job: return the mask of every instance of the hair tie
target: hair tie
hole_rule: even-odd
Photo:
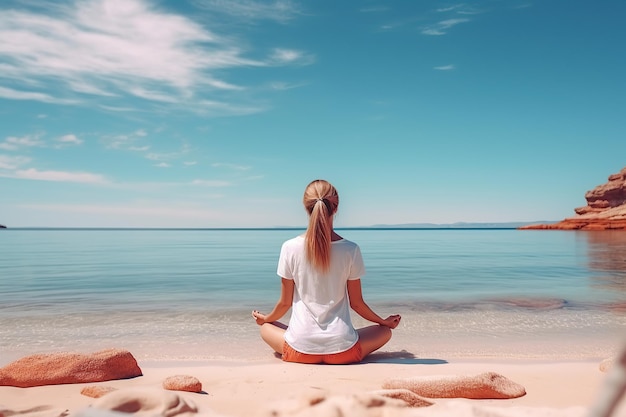
[[[317,198],[316,200],[316,204],[318,202],[322,202],[325,201],[321,198]]]

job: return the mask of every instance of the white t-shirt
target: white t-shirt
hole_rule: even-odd
[[[342,352],[351,348],[358,341],[358,335],[351,322],[349,302],[346,285],[348,280],[358,279],[365,274],[365,268],[359,246],[355,243],[345,239],[331,242],[331,257],[330,268],[327,273],[318,272],[306,259],[304,237],[299,236],[283,243],[278,264],[277,274],[283,278],[293,280],[295,285],[291,318],[284,337],[289,346],[302,353],[313,354],[329,354]]]

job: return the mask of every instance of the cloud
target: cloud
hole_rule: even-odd
[[[170,164],[165,162],[162,162],[158,164],[155,164],[156,167],[163,168],[168,168],[172,166]]]
[[[455,66],[450,64],[451,65],[438,66],[434,67],[435,70],[446,71],[454,70],[455,68]]]
[[[433,36],[445,35],[449,29],[456,25],[470,21],[470,19],[464,18],[458,18],[454,19],[449,19],[441,21],[433,25],[431,25],[423,29],[421,33],[427,35],[435,35]]]
[[[9,150],[17,150],[21,148],[28,147],[35,147],[44,146],[44,142],[39,139],[41,135],[28,135],[21,137],[10,137],[6,138],[4,142],[0,143],[0,149]]]
[[[67,134],[57,139],[58,142],[62,145],[79,145],[83,143],[84,141],[73,134]]]
[[[136,131],[129,134],[124,134],[105,136],[102,137],[101,140],[107,148],[112,149],[116,149],[138,151],[144,151],[149,149],[149,146],[136,146],[135,143],[140,140],[148,134],[142,128]]]
[[[314,61],[314,57],[310,55],[304,53],[300,51],[289,49],[275,48],[272,53],[270,57],[270,61],[278,65],[291,64],[295,63],[300,64],[309,64]]]
[[[10,176],[13,178],[32,180],[50,181],[59,182],[85,183],[94,184],[106,184],[110,183],[102,175],[85,172],[75,172],[53,171],[40,171],[31,167],[31,169],[21,170],[17,170]]]
[[[277,81],[276,82],[272,82],[270,83],[270,87],[271,89],[281,91],[288,90],[301,87],[307,84],[305,83],[289,83]]]
[[[193,166],[197,164],[197,161],[186,161],[182,163],[186,166]]]
[[[147,145],[143,146],[131,146],[127,148],[129,151],[142,152],[148,151],[151,147],[150,145]]]
[[[246,114],[265,110],[261,107],[238,104],[243,98],[234,94],[247,89],[226,79],[226,69],[312,63],[311,56],[298,51],[278,49],[264,61],[246,57],[244,49],[232,36],[220,36],[191,18],[160,8],[157,3],[144,0],[78,0],[64,5],[44,0],[31,0],[14,7],[0,6],[0,60],[2,67],[0,74],[0,98],[15,100],[31,100],[54,104],[74,104],[93,105],[114,111],[133,111],[124,100],[135,98],[134,106],[175,105],[179,108],[194,109],[197,103],[204,114],[219,115]],[[245,1],[202,1],[197,4],[218,9],[224,13],[281,19],[294,15],[295,7],[288,1],[261,2]],[[203,107],[205,102],[221,102],[219,109]]]
[[[22,156],[9,156],[0,154],[0,169],[5,170],[15,170],[20,166],[28,163],[32,160],[30,158]]]
[[[45,93],[37,92],[21,91],[10,88],[0,86],[0,98],[3,98],[15,100],[27,100],[38,101],[46,103],[59,104],[76,104],[80,102],[78,100],[70,99],[56,98],[50,95]],[[2,32],[0,30],[0,37]],[[0,58],[2,55],[0,52]]]
[[[301,13],[293,1],[285,0],[266,1],[238,0],[197,0],[193,3],[198,7],[213,13],[218,13],[228,15],[236,18],[240,20],[271,20],[284,23],[292,19]]]
[[[458,4],[456,5],[450,6],[437,9],[435,10],[438,12],[447,12],[456,10],[463,6],[462,4]]]
[[[453,12],[457,14],[466,15],[472,15],[481,14],[482,12],[473,8],[474,7],[464,4],[457,4],[452,6],[436,9],[436,12],[442,13]]]

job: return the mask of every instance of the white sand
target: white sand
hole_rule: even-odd
[[[506,400],[433,400],[436,404],[423,410],[424,415],[433,414],[452,401],[460,401],[492,407],[531,407],[564,410],[574,407],[589,407],[597,397],[607,374],[600,371],[598,362],[549,362],[505,360],[495,361],[455,361],[451,363],[424,364],[417,360],[407,361],[402,359],[343,366],[287,364],[277,358],[261,362],[176,363],[138,362],[145,376],[124,380],[118,380],[98,383],[48,386],[28,388],[0,387],[0,405],[11,410],[19,410],[41,405],[47,405],[75,412],[90,405],[95,399],[80,395],[82,387],[92,385],[105,385],[122,389],[128,387],[151,387],[160,388],[163,380],[169,376],[178,375],[191,375],[202,381],[204,393],[179,393],[194,402],[202,413],[213,411],[225,416],[245,416],[264,415],[275,404],[314,393],[337,395],[360,393],[379,390],[385,379],[424,376],[434,376],[475,375],[486,372],[496,372],[525,387],[527,394],[519,398]],[[626,404],[622,404],[615,416],[626,417]]]

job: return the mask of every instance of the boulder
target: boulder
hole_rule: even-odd
[[[439,376],[419,377],[399,379],[391,379],[384,382],[383,389],[407,389],[420,396],[428,398],[456,398],[479,399],[506,399],[522,397],[526,394],[525,388],[501,375],[493,372],[489,372],[473,376]]]
[[[98,382],[136,377],[141,376],[142,372],[132,354],[126,350],[116,349],[109,349],[89,354],[73,353],[66,353],[38,354],[25,357],[11,363],[0,369],[0,386],[11,386],[24,388],[37,386],[65,384]]]

